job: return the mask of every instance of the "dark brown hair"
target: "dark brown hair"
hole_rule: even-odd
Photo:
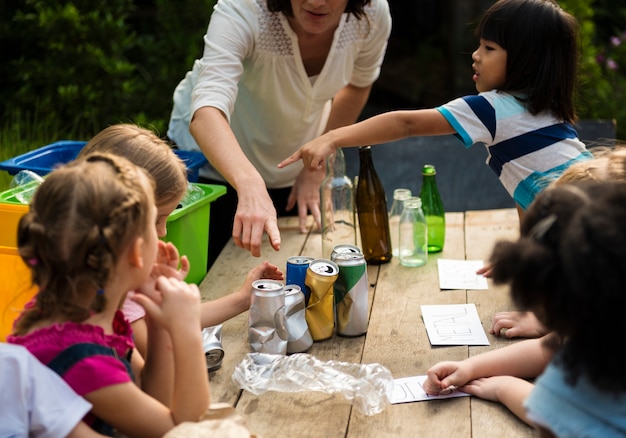
[[[500,0],[490,7],[482,16],[475,33],[477,37],[492,41],[501,46],[507,53],[506,80],[500,91],[523,93],[527,96],[527,107],[531,114],[536,114],[547,109],[566,122],[572,123],[576,121],[573,96],[577,78],[577,68],[579,59],[578,38],[578,25],[574,17],[562,10],[554,0]]]
[[[623,328],[622,312],[626,305],[626,228],[626,182],[605,182],[567,183],[543,190],[531,205],[521,223],[521,236],[516,242],[497,242],[491,257],[493,279],[497,283],[509,283],[512,299],[519,308],[533,311],[544,325],[564,340],[558,359],[570,383],[574,384],[580,375],[586,375],[593,384],[606,391],[626,391],[626,376],[623,372],[623,364],[610,354]]]

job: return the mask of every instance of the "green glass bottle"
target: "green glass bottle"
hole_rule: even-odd
[[[422,201],[422,208],[425,216],[428,229],[428,252],[433,253],[442,251],[445,240],[445,213],[443,204],[438,189],[435,177],[437,172],[433,165],[428,164],[423,166],[422,175],[423,175],[422,184],[419,196]]]

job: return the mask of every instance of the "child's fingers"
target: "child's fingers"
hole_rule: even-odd
[[[278,168],[282,168],[294,163],[301,159],[301,153],[300,149],[286,159],[281,162],[277,165]]]
[[[155,317],[159,312],[159,306],[144,293],[132,293],[132,291],[130,296],[131,300],[142,306],[149,317]]]
[[[178,268],[180,257],[180,256],[179,252],[177,248],[173,243],[169,242],[168,243],[168,256],[169,264],[174,267]]]
[[[153,268],[151,273],[154,278],[158,278],[160,276],[171,278],[179,278],[180,274],[178,270],[166,264],[154,264]]]
[[[190,262],[187,256],[185,255],[180,258],[181,269],[180,267],[179,274],[179,279],[184,280],[187,276],[190,270]]]
[[[163,241],[159,240],[158,244],[157,255],[157,263],[163,263],[167,260],[168,256],[167,243]]]

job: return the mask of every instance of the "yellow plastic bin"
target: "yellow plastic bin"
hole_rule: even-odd
[[[209,237],[208,233],[210,217],[210,203],[226,193],[226,187],[221,185],[213,185],[197,183],[190,183],[190,185],[201,189],[203,193],[199,198],[175,210],[167,219],[167,234],[164,240],[173,243],[181,255],[186,255],[190,262],[190,271],[186,279],[188,283],[199,284],[205,276],[207,271],[206,267],[208,258]]]
[[[13,322],[23,307],[36,294],[36,288],[32,285],[30,269],[24,264],[17,251],[17,228],[19,220],[28,210],[28,205],[22,204],[15,198],[13,189],[0,193],[0,277],[0,341],[4,341],[11,330]],[[190,262],[190,270],[186,282],[199,284],[206,274],[209,240],[208,233],[210,217],[210,203],[226,193],[226,186],[189,183],[202,191],[201,196],[178,208],[167,219],[167,234],[164,240],[171,242],[177,247],[181,255],[186,255]]]
[[[17,227],[19,220],[28,210],[28,205],[4,203],[3,194],[6,198],[6,191],[0,195],[0,278],[3,278],[0,282],[0,341],[4,342],[11,332],[14,321],[25,305],[35,294],[37,289],[32,285],[30,269],[23,262],[17,251]]]

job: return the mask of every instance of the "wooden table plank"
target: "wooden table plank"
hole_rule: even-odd
[[[480,259],[488,263],[495,242],[499,240],[513,240],[519,236],[519,221],[517,211],[513,209],[472,211],[466,213],[465,236],[468,259]],[[518,419],[503,405],[472,397],[471,404],[472,426],[473,436],[480,437],[529,437],[538,436],[533,429]],[[487,330],[491,327],[493,315],[499,311],[513,310],[513,306],[510,300],[508,286],[496,285],[489,279],[489,290],[468,291],[468,301],[476,304],[483,327]],[[479,346],[469,348],[469,354],[473,355],[502,347],[518,341],[488,334],[490,345],[485,347]]]
[[[368,267],[371,313],[369,330],[365,337],[343,338],[335,335],[329,340],[315,343],[308,353],[322,360],[336,360],[353,363],[379,363],[390,369],[395,378],[423,374],[433,364],[442,360],[457,360],[514,342],[490,336],[491,347],[431,347],[421,317],[420,304],[435,304],[476,303],[483,326],[488,330],[494,311],[512,309],[506,288],[490,285],[489,291],[439,290],[436,259],[441,258],[487,260],[495,240],[499,238],[516,238],[518,231],[516,210],[508,209],[447,214],[447,235],[444,252],[431,256],[426,266],[418,268],[401,267],[396,259],[385,265]],[[226,353],[221,369],[211,373],[211,390],[214,402],[223,401],[233,404],[246,418],[252,431],[262,436],[359,437],[381,436],[478,437],[502,436],[521,437],[536,436],[533,431],[500,405],[475,398],[465,398],[388,406],[382,413],[369,417],[359,412],[342,396],[314,392],[286,393],[268,392],[257,396],[238,389],[231,379],[233,369],[250,350],[247,335],[247,312],[223,324],[223,343]],[[321,256],[321,238],[318,231],[305,235],[299,233],[297,218],[283,218],[278,221],[283,239],[281,252],[273,252],[268,242],[264,242],[262,259],[254,258],[230,241],[200,286],[204,299],[212,299],[237,289],[241,284],[248,270],[265,258],[285,270],[287,258],[294,255]]]
[[[281,218],[282,241],[281,251],[277,252],[272,249],[266,236],[264,238],[261,258],[254,257],[247,251],[235,246],[232,240],[229,241],[199,287],[202,295],[203,300],[210,300],[231,293],[241,287],[248,271],[266,259],[285,271],[287,258],[294,254],[299,254],[307,239],[308,235],[298,233],[298,217]],[[248,338],[248,311],[224,323],[222,331],[222,343],[225,353],[221,368],[216,371],[210,373],[210,385],[212,402],[224,402],[235,405],[240,396],[241,391],[232,381],[231,377],[235,366],[250,352]]]
[[[446,215],[447,229],[443,253],[429,255],[429,261],[425,266],[414,268],[402,267],[396,258],[388,264],[381,266],[381,272],[376,287],[375,305],[372,312],[363,355],[363,363],[380,363],[391,371],[394,378],[424,374],[429,366],[442,359],[464,359],[468,355],[466,346],[439,348],[432,348],[421,317],[420,304],[441,304],[466,303],[465,291],[439,291],[437,258],[465,258],[463,213],[451,213]],[[353,410],[347,437],[438,436],[470,436],[471,431],[469,399],[410,403],[388,406],[382,413],[369,417]]]
[[[236,409],[245,415],[251,430],[265,437],[275,436],[296,437],[345,437],[352,403],[339,394],[332,395],[314,392],[290,393],[269,392],[256,396],[244,390]],[[334,360],[351,363],[361,363],[361,359],[365,337],[346,338],[334,335],[328,340],[315,343],[307,353],[322,361]],[[300,255],[318,258],[322,256],[321,239],[320,233],[312,232],[300,253],[290,255]],[[369,266],[368,271],[368,279],[371,283],[376,281],[378,274],[378,267]],[[370,287],[369,299],[371,308],[374,287]]]

